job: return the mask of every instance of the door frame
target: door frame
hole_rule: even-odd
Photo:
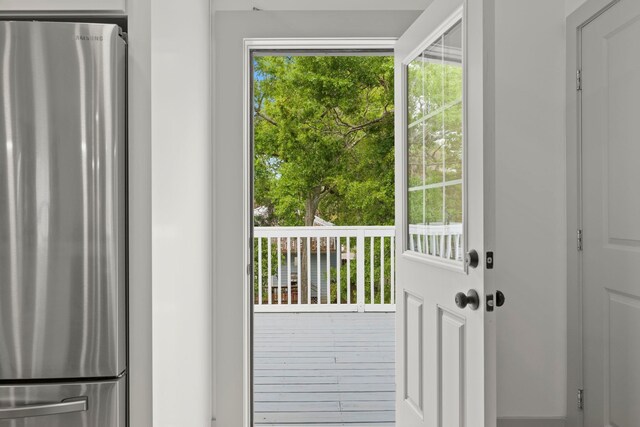
[[[243,240],[245,246],[243,253],[243,265],[248,266],[243,281],[243,419],[243,427],[253,427],[253,267],[253,227],[252,223],[253,215],[253,157],[252,82],[253,84],[251,61],[253,51],[337,51],[341,50],[366,51],[388,51],[393,52],[397,38],[377,37],[369,38],[245,38],[243,45],[243,225]]]
[[[582,230],[582,136],[581,132],[582,100],[582,93],[578,85],[578,72],[582,65],[581,51],[582,31],[584,27],[621,0],[588,0],[567,17],[566,26],[566,176],[567,248],[567,427],[580,427],[584,425],[583,411],[578,408],[578,390],[583,389],[583,300],[582,253],[578,246],[578,230]]]

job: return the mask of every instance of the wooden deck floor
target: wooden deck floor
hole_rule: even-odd
[[[395,423],[395,406],[394,313],[256,313],[254,336],[254,395],[255,425],[295,427],[302,426],[344,426],[393,427]]]

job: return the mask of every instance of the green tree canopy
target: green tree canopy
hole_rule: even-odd
[[[255,206],[266,206],[271,214],[269,224],[293,226],[312,225],[314,216],[318,215],[338,225],[388,225],[394,223],[394,123],[393,58],[382,56],[262,56],[254,58],[254,96]]]

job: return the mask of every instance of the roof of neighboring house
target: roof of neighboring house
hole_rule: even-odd
[[[314,254],[318,252],[318,238],[320,242],[320,253],[327,253],[327,239],[324,237],[317,238],[312,236],[310,245],[311,247],[311,253]],[[336,238],[329,238],[329,252],[337,252],[336,243]],[[281,250],[283,254],[286,254],[288,250],[287,246],[287,242],[286,238],[282,238],[280,242],[281,246]],[[293,254],[297,253],[297,243],[294,236],[290,241],[291,248],[291,253]],[[304,251],[304,246],[306,246],[306,238],[302,236],[301,241],[302,248]]]
[[[257,206],[259,207],[255,207],[253,211],[253,215],[257,217],[267,217],[269,213],[269,208],[266,206]]]
[[[314,216],[313,226],[318,227],[328,227],[335,226],[335,224],[318,216]],[[259,206],[254,208],[253,213],[255,217],[259,217],[266,218],[269,213],[269,208],[265,206]],[[320,253],[327,253],[327,243],[326,238],[320,238]],[[280,242],[282,253],[286,254],[288,251],[287,244],[287,240],[283,238]],[[311,241],[311,253],[317,253],[317,238],[313,237]],[[330,249],[330,252],[337,252],[336,243],[336,239],[332,238],[329,245]],[[297,253],[297,245],[293,237],[291,243],[291,253]],[[302,244],[306,244],[304,238],[303,236]]]
[[[314,216],[314,220],[313,225],[316,226],[335,226],[335,224],[325,220],[318,216]]]
[[[263,218],[263,219],[269,217],[269,207],[265,206],[258,206],[253,209],[253,213],[254,217]],[[316,215],[314,217],[313,226],[335,226],[335,224],[320,217]]]

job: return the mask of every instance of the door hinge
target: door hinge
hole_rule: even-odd
[[[580,229],[578,229],[577,232],[577,250],[579,251],[583,251],[583,231]]]
[[[247,270],[247,275],[250,276],[253,274],[252,264],[248,264],[247,267],[246,272]]]
[[[582,73],[581,69],[578,69],[576,72],[576,89],[577,91],[581,91],[582,89]]]
[[[584,390],[582,389],[578,389],[577,398],[578,409],[584,409]]]

